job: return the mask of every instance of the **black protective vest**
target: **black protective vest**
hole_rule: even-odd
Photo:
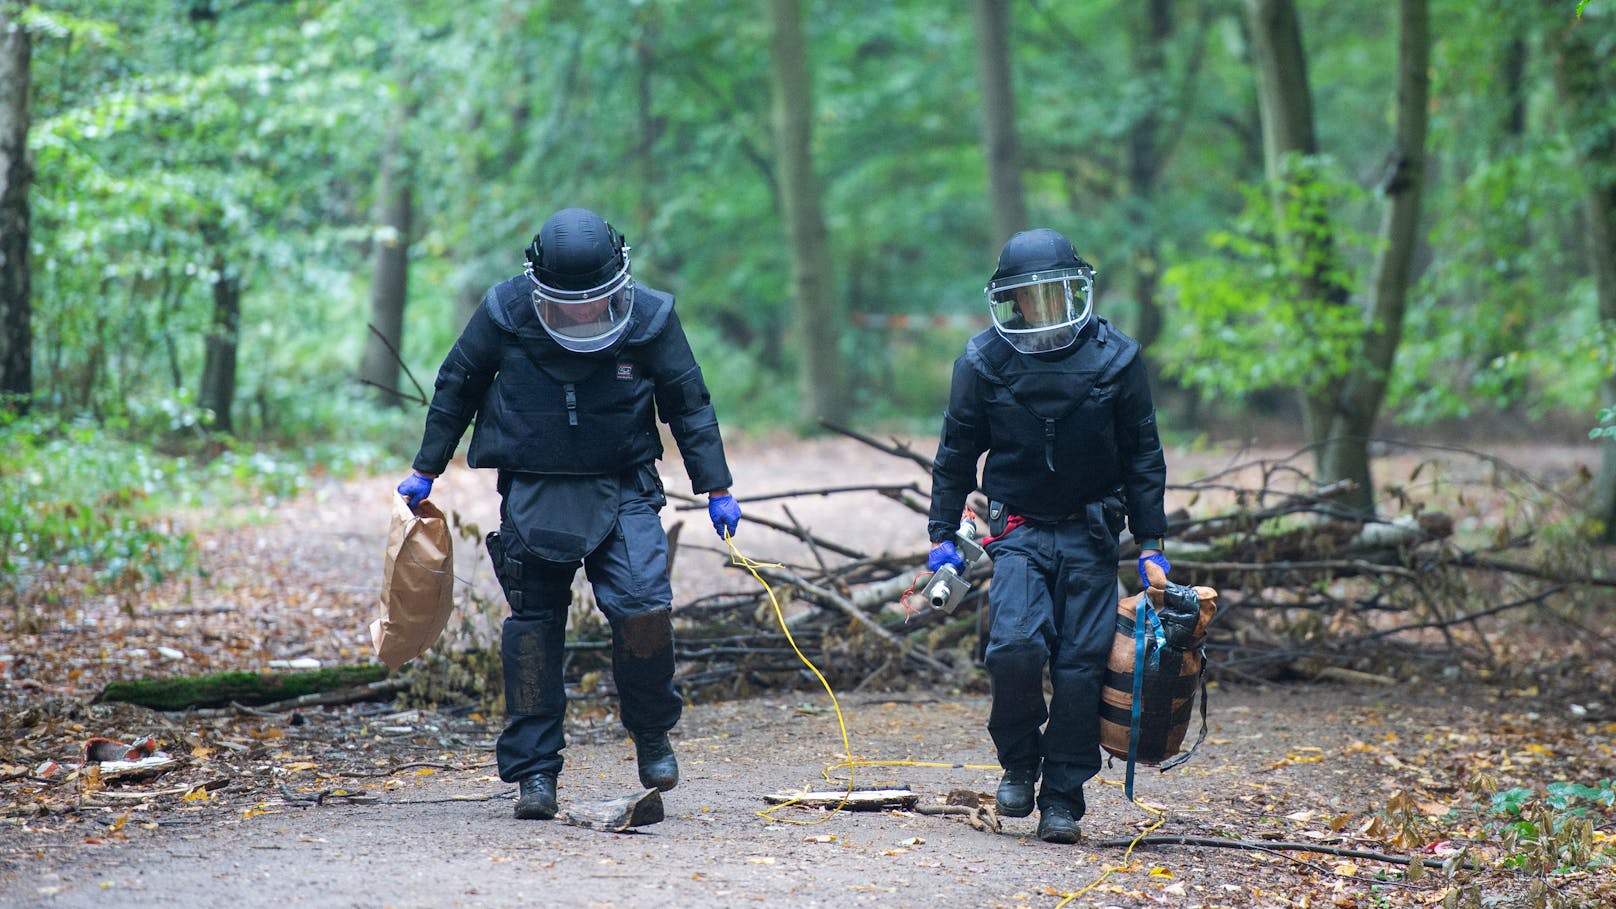
[[[655,424],[654,385],[646,355],[672,312],[672,298],[646,287],[637,288],[631,320],[619,345],[594,354],[579,354],[560,347],[541,326],[531,304],[530,290],[519,281],[502,284],[491,313],[504,332],[498,372],[478,412],[466,461],[473,467],[503,467],[550,475],[610,475],[661,456],[663,450]]]
[[[1097,318],[1092,330],[1084,332],[1075,348],[1059,359],[1020,354],[992,328],[969,340],[964,357],[984,381],[981,403],[992,441],[984,466],[982,488],[992,500],[1008,503],[1011,512],[1031,517],[1056,517],[1074,513],[1116,491],[1124,477],[1114,404],[1117,393],[1115,381],[1140,352],[1138,343]]]

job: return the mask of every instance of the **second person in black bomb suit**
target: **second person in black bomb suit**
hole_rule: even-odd
[[[981,485],[989,500],[987,551],[993,561],[986,660],[992,697],[988,726],[1004,774],[997,796],[1000,813],[1018,818],[1032,813],[1036,783],[1040,839],[1076,843],[1084,809],[1083,784],[1099,770],[1101,690],[1116,626],[1119,535],[1126,523],[1141,547],[1140,573],[1149,561],[1169,570],[1163,549],[1165,468],[1145,366],[1135,341],[1093,315],[1093,268],[1078,256],[1067,238],[1050,228],[1020,232],[1006,242],[986,292],[994,326],[970,339],[954,366],[950,396],[934,465],[928,532],[934,546],[927,562],[934,571],[944,564],[964,567],[953,540],[983,452],[987,453]],[[1054,694],[1046,706],[1042,684],[1047,664]]]
[[[624,237],[592,211],[572,207],[551,215],[526,250],[526,272],[490,288],[440,369],[414,471],[397,488],[414,505],[429,494],[474,416],[476,421],[467,457],[470,466],[498,468],[501,526],[488,536],[488,549],[512,612],[503,625],[501,645],[508,722],[495,747],[501,780],[519,783],[516,817],[547,820],[557,813],[556,778],[563,765],[565,702],[562,661],[572,581],[581,564],[612,630],[612,660],[622,722],[634,741],[641,784],[670,790],[679,778],[669,735],[683,708],[675,686],[668,542],[657,512],[667,503],[654,462],[664,453],[655,417],[668,423],[694,491],[708,493],[709,514],[720,537],[734,535],[742,513],[729,491],[731,481],[714,407],[668,294],[634,283]]]

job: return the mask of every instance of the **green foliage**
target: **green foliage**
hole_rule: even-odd
[[[346,475],[377,464],[386,448],[361,438],[376,433],[374,410],[349,399],[347,407],[333,407],[326,421],[306,431],[305,438],[325,440],[282,449],[261,448],[244,442],[205,438],[196,432],[203,417],[184,400],[168,400],[150,409],[134,408],[139,424],[124,420],[59,422],[47,414],[0,423],[0,446],[9,453],[0,470],[0,595],[24,603],[49,597],[54,576],[86,570],[103,588],[140,589],[196,567],[195,539],[175,526],[175,512],[219,509],[249,501],[268,505],[303,492],[319,474]],[[132,432],[136,437],[158,439],[167,453],[126,436]]]
[[[1563,781],[1549,783],[1544,794],[1529,788],[1516,788],[1493,793],[1489,813],[1504,820],[1492,825],[1506,852],[1503,864],[1512,869],[1551,874],[1568,874],[1610,867],[1616,863],[1616,852],[1594,836],[1594,827],[1616,803],[1616,782],[1604,780],[1592,785]]]
[[[389,124],[401,121],[416,214],[403,360],[427,384],[464,319],[456,303],[521,270],[521,249],[548,211],[577,203],[598,209],[629,234],[640,279],[677,293],[686,326],[704,326],[697,344],[727,421],[789,425],[798,357],[769,126],[766,18],[752,0],[568,3],[545,0],[205,4],[203,16],[164,0],[66,0],[27,8],[34,49],[34,343],[37,405],[62,416],[86,415],[151,439],[210,427],[195,404],[217,284],[232,281],[243,291],[234,428],[240,437],[294,444],[334,427],[408,450],[397,411],[367,416],[346,391],[362,350],[376,176]],[[1378,202],[1367,195],[1383,164],[1395,45],[1385,8],[1358,0],[1303,10],[1320,144],[1331,154],[1283,200],[1286,233],[1310,230],[1322,205],[1338,230],[1335,260],[1305,263],[1263,220],[1272,200],[1247,187],[1261,178],[1260,136],[1239,4],[1177,3],[1162,35],[1147,3],[1017,5],[1010,39],[1027,202],[1033,221],[1063,229],[1101,270],[1100,311],[1127,330],[1141,313],[1133,294],[1143,270],[1167,271],[1176,301],[1157,363],[1182,368],[1182,381],[1229,401],[1267,388],[1318,388],[1342,373],[1362,324],[1352,307],[1317,306],[1297,291],[1299,275],[1361,281]],[[1468,417],[1526,404],[1526,414],[1593,406],[1593,388],[1611,358],[1594,323],[1576,199],[1583,178],[1573,152],[1601,141],[1609,117],[1560,124],[1540,39],[1565,13],[1521,14],[1499,30],[1508,3],[1437,0],[1428,195],[1429,236],[1389,405],[1405,421]],[[846,312],[918,317],[980,313],[979,293],[1002,238],[991,236],[977,110],[980,100],[971,19],[949,5],[902,0],[881,5],[810,4],[807,24],[816,103],[814,147],[835,269],[828,280]],[[865,419],[926,419],[943,401],[932,364],[954,337],[928,334],[921,350],[899,335],[849,330],[843,344]],[[1145,178],[1135,156],[1151,137],[1158,171]]]
[[[157,516],[154,504],[168,505],[163,494],[172,482],[171,463],[145,450],[119,443],[103,429],[84,422],[59,426],[49,419],[36,418],[0,424],[0,437],[8,454],[0,470],[0,574],[4,579],[0,594],[30,600],[33,589],[47,586],[52,573],[75,566],[89,566],[100,585],[138,586],[161,581],[166,575],[195,567],[194,542],[188,534],[176,534],[166,520]]]
[[[1297,388],[1311,394],[1329,386],[1350,370],[1364,326],[1359,310],[1311,296],[1310,287],[1322,276],[1350,289],[1353,276],[1339,270],[1340,257],[1321,262],[1302,237],[1324,229],[1317,211],[1341,207],[1362,193],[1335,173],[1326,159],[1296,163],[1297,178],[1283,181],[1279,198],[1284,207],[1276,220],[1273,190],[1255,186],[1244,189],[1246,208],[1227,230],[1214,232],[1207,241],[1215,254],[1184,261],[1169,268],[1163,279],[1182,318],[1174,335],[1175,357],[1163,364],[1163,371],[1210,397],[1237,400],[1273,388]],[[1365,238],[1337,229],[1335,243],[1367,243]]]

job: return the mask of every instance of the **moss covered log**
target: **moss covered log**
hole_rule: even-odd
[[[111,682],[103,690],[97,700],[104,702],[124,702],[164,711],[221,707],[234,703],[250,706],[268,704],[319,692],[333,691],[378,681],[388,676],[388,669],[381,665],[352,665],[300,672],[234,672],[175,678],[154,678]]]

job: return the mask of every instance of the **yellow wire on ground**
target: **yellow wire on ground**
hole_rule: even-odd
[[[775,812],[801,801],[800,796],[754,813],[771,821],[806,826],[812,826],[828,821],[843,809],[855,788],[854,781],[855,767],[903,766],[951,769],[1000,770],[999,764],[959,764],[943,762],[903,760],[854,760],[845,717],[833,688],[820,670],[800,649],[784,618],[782,609],[771,586],[756,570],[761,567],[783,568],[779,563],[757,562],[741,553],[726,532],[724,539],[731,553],[732,564],[745,568],[765,589],[778,622],[791,647],[802,663],[810,669],[826,691],[835,712],[847,760],[826,766],[821,775],[828,781],[832,781],[831,771],[847,768],[847,787],[837,805],[829,812],[814,820],[802,821],[774,816]],[[1073,901],[1096,889],[1114,873],[1129,870],[1132,854],[1142,840],[1166,822],[1166,812],[1134,799],[1131,804],[1155,815],[1155,819],[1130,842],[1119,864],[1110,866],[1095,880],[1078,891],[1058,894],[1063,898],[1054,909],[1064,909]],[[1118,786],[1123,784],[1108,780],[1099,780],[1104,784]]]
[[[1064,909],[1074,900],[1096,889],[1114,873],[1129,870],[1131,857],[1135,849],[1144,838],[1164,824],[1166,820],[1165,811],[1132,799],[1132,804],[1156,816],[1155,820],[1136,836],[1129,845],[1123,855],[1120,864],[1107,867],[1099,877],[1081,889],[1073,892],[1060,894],[1061,902],[1056,905],[1055,909]],[[1118,786],[1122,784],[1109,780],[1099,780],[1104,784]]]
[[[826,677],[801,650],[790,631],[784,618],[782,609],[771,586],[756,570],[760,567],[784,568],[777,563],[756,562],[739,551],[730,535],[726,532],[724,539],[731,553],[732,563],[746,569],[764,588],[779,623],[796,655],[814,674],[826,691],[836,714],[845,754],[849,760],[843,763],[849,767],[847,786],[840,800],[831,812],[811,821],[802,821],[774,816],[775,812],[801,801],[800,796],[757,812],[758,816],[781,823],[811,826],[828,821],[845,806],[854,789],[853,756],[845,719],[839,701]],[[829,781],[829,767],[824,776]]]

